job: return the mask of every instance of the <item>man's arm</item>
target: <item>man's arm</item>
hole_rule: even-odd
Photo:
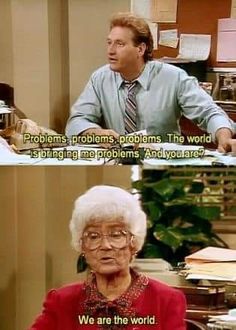
[[[216,139],[219,151],[225,153],[225,152],[229,152],[231,151],[235,153],[236,151],[236,139],[233,139],[232,136],[232,131],[227,128],[221,128],[216,131]]]
[[[114,144],[119,137],[119,134],[113,130],[109,129],[93,128],[89,128],[81,133],[81,135],[89,135],[104,136],[108,136],[110,137],[108,142],[106,143],[99,143],[100,146],[104,148],[110,148],[112,144]]]
[[[70,136],[75,135],[79,135],[84,131],[91,128],[101,128],[100,123],[102,118],[101,105],[99,97],[94,87],[93,80],[93,76],[92,76],[86,86],[83,92],[72,106],[70,116],[67,122],[66,129],[66,135]]]
[[[119,134],[113,130],[109,129],[103,129],[100,125],[102,118],[101,101],[100,103],[99,93],[94,86],[93,75],[90,79],[83,92],[72,107],[70,116],[67,123],[66,130],[66,135],[70,137],[73,135],[86,135],[107,136],[111,136],[110,140],[114,141],[111,143],[99,143],[103,148],[108,148],[119,138]]]
[[[227,144],[229,149],[231,145],[230,141],[226,142],[227,139],[231,139],[234,133],[234,123],[220,107],[216,105],[211,96],[206,93],[198,84],[196,78],[188,76],[185,72],[181,71],[179,74],[178,99],[184,115],[191,120],[196,124],[202,129],[206,131],[212,135],[213,140],[217,142],[219,150],[223,151],[223,149],[226,151],[223,146]]]

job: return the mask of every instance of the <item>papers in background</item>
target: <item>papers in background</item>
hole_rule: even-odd
[[[12,112],[10,108],[6,107],[0,107],[0,115],[3,114],[8,114]]]
[[[173,143],[150,143],[149,145],[151,149],[157,150],[170,151],[176,151],[176,157],[172,157],[175,158],[184,158],[186,157],[181,157],[177,155],[183,155],[185,151],[199,151],[200,148],[202,151],[202,156],[204,153],[204,147],[200,145],[201,146],[191,145],[185,145]],[[179,154],[177,153],[179,150]],[[201,155],[198,156],[201,157]]]
[[[200,150],[204,151],[202,152],[203,157],[195,158],[183,158],[171,157],[171,159],[167,159],[159,157],[157,158],[145,158],[143,161],[143,165],[148,167],[169,166],[183,166],[187,165],[192,166],[201,166],[224,165],[236,165],[236,157],[230,154],[228,155],[223,154],[217,151],[204,149],[201,145],[194,146],[188,145],[184,145],[172,143],[159,143],[153,144],[155,143],[148,144],[140,143],[139,147],[150,148],[156,150],[163,149],[163,151],[175,150],[184,152],[186,150],[195,151]],[[136,135],[147,135],[147,130],[140,130],[142,131],[137,131],[133,133],[127,134],[131,136]],[[129,146],[134,144],[131,143],[123,143],[122,146],[124,147]]]
[[[171,29],[167,30],[164,30],[160,31],[159,40],[159,45],[175,48],[177,48],[178,42],[178,40],[177,29]]]
[[[190,255],[185,258],[185,262],[189,264],[192,262],[199,262],[203,263],[204,262],[212,262],[212,261],[216,262],[235,261],[236,263],[236,250],[224,248],[212,247],[207,247],[194,253]]]
[[[216,159],[211,157],[203,157],[205,152],[204,148],[202,146],[184,145],[172,143],[151,143],[146,145],[140,143],[140,147],[144,146],[144,147],[159,151],[158,157],[154,158],[145,158],[143,161],[144,167],[145,165],[150,166],[156,167],[154,166],[183,166],[187,165],[194,166],[212,166],[212,161]],[[198,152],[198,157],[194,156]]]
[[[231,18],[236,18],[236,0],[232,0],[231,5]]]
[[[131,12],[145,19],[147,23],[149,26],[153,39],[153,44],[154,50],[159,48],[158,47],[157,37],[158,35],[158,27],[157,23],[154,23],[153,16],[153,5],[155,0],[141,0],[143,1],[137,0],[131,0]]]
[[[211,247],[207,247],[191,255],[186,257],[185,260],[189,268],[187,271],[187,275],[186,279],[203,279],[223,281],[236,281],[236,250],[221,248]]]
[[[2,144],[0,144],[0,165],[20,165],[34,164],[39,161],[41,160],[37,159],[33,159],[29,157],[31,156],[25,155],[19,155],[11,151],[6,147]]]
[[[177,0],[131,0],[131,12],[137,15],[152,21],[155,22],[176,22],[177,10]]]
[[[97,152],[104,149],[96,147],[95,148],[83,146],[69,146],[65,148],[51,148],[53,149],[45,148],[39,150],[46,151],[44,150],[58,151],[62,151],[66,149],[68,152],[72,152],[68,155],[75,156],[74,159],[69,157],[65,157],[64,159],[60,159],[60,155],[58,152],[58,157],[54,156],[54,158],[50,157],[46,158],[42,156],[43,157],[38,157],[34,158],[29,155],[25,155],[17,154],[13,152],[4,140],[0,138],[0,165],[43,165],[41,166],[48,165],[103,165],[106,159],[102,157],[98,159],[97,156]],[[93,158],[89,158],[81,157],[81,151],[94,151],[95,157]]]
[[[153,15],[152,20],[156,22],[176,23],[177,11],[177,0],[153,0]],[[138,0],[138,1],[142,2],[139,0]]]
[[[208,159],[193,158],[175,159],[166,160],[164,159],[157,159],[152,158],[148,159],[144,159],[143,163],[144,167],[144,168],[157,167],[168,166],[166,167],[173,166],[210,166],[212,165],[212,161]]]
[[[198,60],[205,60],[209,57],[211,44],[211,35],[195,34],[181,34],[180,37],[179,53],[178,58],[193,60],[197,61]]]
[[[236,316],[228,315],[230,314],[226,314],[224,315],[218,315],[212,316],[211,315],[210,320],[220,321],[231,322],[236,322]]]
[[[211,263],[195,264],[191,264],[190,268],[191,269],[186,272],[188,272],[187,279],[206,279],[210,280],[229,281],[236,281],[236,262],[234,262],[228,263],[230,262],[223,263],[217,262],[213,263],[209,262]]]
[[[230,152],[225,154],[218,152],[220,151],[214,150],[205,150],[205,156],[208,157],[208,156],[213,158],[212,159],[212,161],[216,163],[212,165],[217,165],[218,162],[218,165],[235,166],[236,166],[236,158],[234,153],[230,153]],[[215,159],[213,159],[214,156]]]
[[[153,48],[154,50],[158,49],[158,43],[157,39],[158,33],[158,27],[157,23],[154,23],[150,21],[146,20],[147,24],[148,23],[153,39]]]
[[[143,18],[150,20],[152,19],[152,0],[141,0],[143,1],[137,0],[131,0],[131,12]]]
[[[209,329],[228,329],[235,330],[236,328],[236,309],[230,309],[228,312],[228,314],[220,315],[214,315],[210,316],[209,323],[207,324],[209,327]]]
[[[218,27],[217,46],[217,61],[223,62],[227,62],[236,61],[236,18],[227,18],[223,19],[219,19],[218,22]]]
[[[72,156],[74,153],[75,158],[65,158],[61,160],[55,157],[56,158],[43,158],[35,165],[43,165],[41,166],[48,165],[63,165],[61,166],[68,165],[104,165],[104,163],[106,159],[103,157],[99,159],[98,160],[97,153],[100,150],[105,150],[97,145],[94,147],[82,145],[78,145],[76,146],[70,146],[66,147],[67,151],[72,153]],[[95,157],[91,158],[82,157],[81,155],[83,151],[94,151]],[[53,150],[61,151],[66,148],[53,148]]]

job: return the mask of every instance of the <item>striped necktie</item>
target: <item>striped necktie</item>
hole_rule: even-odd
[[[138,82],[137,81],[131,82],[127,82],[125,81],[124,83],[128,90],[128,92],[125,105],[125,114],[124,118],[125,130],[125,134],[131,133],[137,130],[137,112],[136,95],[138,87]]]

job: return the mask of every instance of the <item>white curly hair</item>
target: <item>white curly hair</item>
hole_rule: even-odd
[[[76,199],[69,227],[72,235],[72,240],[71,242],[73,247],[77,252],[81,253],[81,238],[85,228],[88,224],[97,221],[112,221],[117,220],[125,223],[130,231],[135,237],[134,244],[137,251],[141,250],[146,236],[146,215],[141,208],[140,203],[135,196],[120,188],[112,186],[101,185],[99,186],[94,186]]]

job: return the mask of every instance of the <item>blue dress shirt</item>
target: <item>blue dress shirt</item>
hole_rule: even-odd
[[[212,134],[213,139],[217,130],[224,127],[229,129],[234,132],[233,123],[222,109],[215,104],[211,97],[199,86],[196,78],[190,76],[183,70],[172,65],[160,62],[156,60],[147,62],[143,71],[137,80],[141,84],[136,96],[137,108],[137,129],[140,130],[146,129],[148,134],[165,136],[168,133],[180,133],[179,120],[182,114],[195,123],[202,129]],[[105,65],[93,73],[83,92],[72,107],[70,116],[67,123],[66,132],[67,136],[77,135],[89,128],[94,128],[99,127],[112,129],[121,134],[125,133],[124,121],[125,109],[125,100],[127,96],[127,92],[120,74],[111,70],[109,65]]]

